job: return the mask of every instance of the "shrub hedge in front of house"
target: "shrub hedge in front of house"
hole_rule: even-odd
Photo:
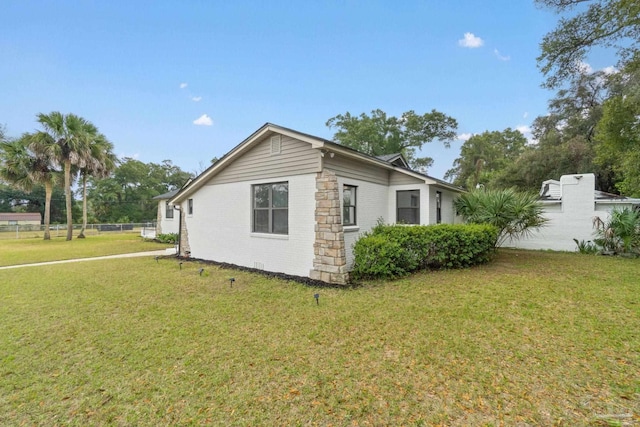
[[[363,234],[353,247],[355,260],[351,276],[354,280],[367,279],[387,279],[400,277],[415,271],[423,269],[462,268],[490,261],[498,231],[494,226],[483,224],[452,225],[448,224],[421,226],[387,225],[379,224],[369,232]]]

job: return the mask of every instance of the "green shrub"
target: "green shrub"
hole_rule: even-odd
[[[167,233],[165,234],[158,234],[155,239],[157,241],[161,243],[175,244],[178,240],[178,234],[176,233]]]
[[[491,257],[498,232],[496,227],[484,224],[454,225],[445,224],[425,226],[384,225],[379,224],[369,232],[365,234],[353,245],[355,260],[351,275],[353,279],[389,279],[399,277],[421,269],[462,268],[488,261]]]

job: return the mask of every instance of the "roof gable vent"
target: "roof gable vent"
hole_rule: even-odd
[[[272,155],[281,153],[281,136],[279,135],[275,135],[277,136],[272,136],[270,140],[271,150],[270,150]]]

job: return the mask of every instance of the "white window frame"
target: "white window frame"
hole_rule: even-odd
[[[289,233],[289,181],[280,181],[278,182],[274,182],[255,184],[251,185],[251,211],[252,215],[251,220],[251,227],[252,233],[273,235],[280,236],[287,236]],[[287,191],[287,203],[286,207],[277,207],[273,206],[273,190],[276,185],[286,185]],[[286,211],[287,219],[287,223],[286,232],[278,232],[274,231],[274,217],[273,215],[274,211]],[[268,203],[268,207],[256,207],[256,203],[255,192],[257,187],[269,187]],[[257,231],[255,218],[256,216],[256,211],[268,211],[268,231],[261,230]]]
[[[399,217],[400,209],[411,209],[415,210],[416,222],[409,223],[405,222],[403,223],[407,224],[418,225],[420,224],[420,201],[421,193],[419,189],[411,189],[407,190],[396,190],[396,223],[400,223]],[[408,193],[406,192],[413,193],[417,193],[418,197],[418,201],[417,206],[399,206],[399,197],[400,193]]]

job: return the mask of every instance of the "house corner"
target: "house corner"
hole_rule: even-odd
[[[162,202],[159,202],[158,205],[156,220],[156,236],[162,234],[162,209],[161,211]]]
[[[324,170],[316,175],[315,212],[315,232],[313,268],[310,272],[310,278],[334,284],[347,285],[349,278],[346,257],[344,234],[341,216],[339,185],[336,174],[326,170]]]
[[[185,257],[189,257],[191,253],[190,245],[189,244],[188,231],[186,221],[186,217],[184,209],[180,209],[180,223],[179,240],[180,238],[179,247],[180,252],[179,256]]]

